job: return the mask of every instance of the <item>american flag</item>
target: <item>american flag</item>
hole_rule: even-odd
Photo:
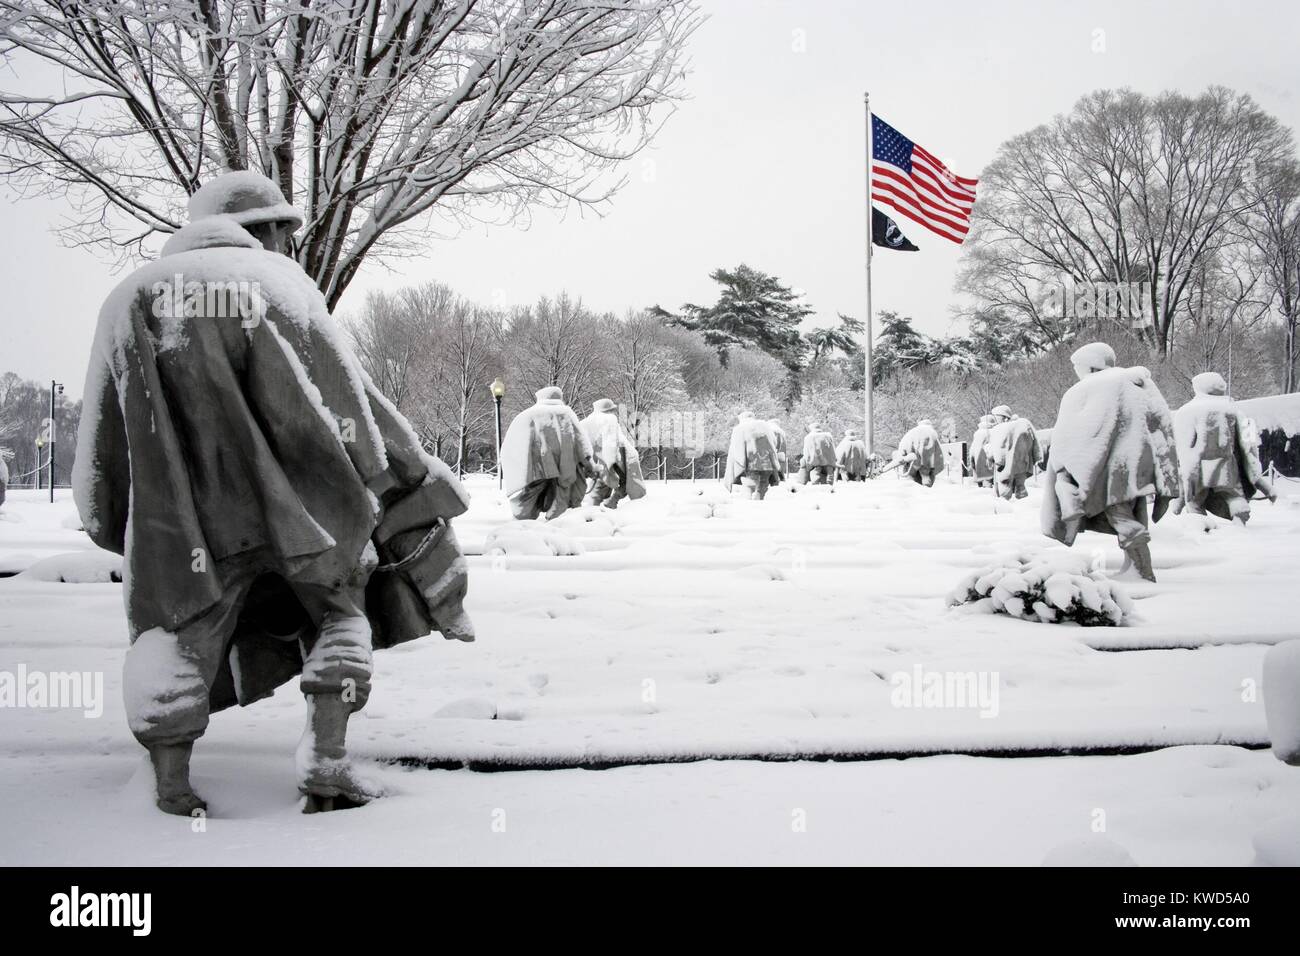
[[[871,180],[872,200],[890,207],[941,236],[960,244],[969,230],[971,210],[974,204],[977,180],[956,176],[932,154],[907,138],[872,113],[872,149]]]

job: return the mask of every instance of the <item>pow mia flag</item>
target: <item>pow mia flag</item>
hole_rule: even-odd
[[[899,251],[919,251],[918,247],[910,242],[891,218],[872,206],[872,238],[873,244]]]

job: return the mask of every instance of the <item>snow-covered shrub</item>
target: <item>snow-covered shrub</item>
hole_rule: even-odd
[[[968,605],[974,610],[1005,614],[1025,620],[1048,623],[1072,622],[1084,626],[1119,626],[1126,623],[1132,612],[1132,602],[1120,587],[1101,572],[1089,568],[1089,559],[1083,554],[1062,548],[1011,554],[967,577],[947,597],[949,607]]]
[[[493,529],[486,538],[483,547],[483,553],[487,555],[520,556],[570,556],[584,554],[583,545],[558,529],[547,527],[546,523],[534,521],[513,521]]]
[[[575,537],[611,537],[620,534],[620,519],[607,509],[589,506],[578,509],[571,509],[557,518],[548,520],[547,524],[552,529],[558,530]]]
[[[21,573],[22,577],[44,582],[79,584],[115,583],[122,581],[123,561],[121,556],[97,549],[51,556],[35,562]]]
[[[720,500],[705,498],[697,498],[684,501],[677,501],[670,503],[667,516],[677,518],[696,518],[700,519],[717,518],[725,518],[729,516],[729,503],[725,500]]]

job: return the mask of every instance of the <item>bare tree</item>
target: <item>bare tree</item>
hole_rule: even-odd
[[[455,469],[462,474],[467,467],[471,441],[491,428],[493,404],[488,387],[492,369],[497,365],[501,317],[492,311],[480,309],[464,299],[457,299],[443,317],[439,339],[441,349],[434,366],[432,406],[440,421],[446,424],[456,443]]]
[[[608,325],[583,305],[581,300],[561,292],[555,299],[543,297],[532,307],[516,310],[504,327],[503,363],[514,381],[520,382],[526,394],[513,393],[516,402],[529,403],[532,392],[548,385],[561,386],[568,404],[577,408],[592,398],[592,392],[604,383],[609,352]]]
[[[1297,363],[1300,358],[1300,342],[1296,339],[1300,322],[1300,163],[1290,160],[1267,169],[1256,185],[1259,201],[1246,225],[1260,252],[1265,273],[1265,284],[1281,317],[1284,331],[1283,390],[1290,393],[1297,390]]]
[[[981,179],[981,194],[958,285],[986,306],[1016,314],[1048,344],[1059,344],[1074,330],[1070,319],[1046,308],[1044,291],[1065,283],[1142,284],[1147,324],[1140,329],[1145,340],[1163,355],[1172,351],[1177,322],[1187,317],[1194,280],[1225,244],[1240,240],[1234,229],[1261,201],[1251,186],[1260,169],[1292,153],[1291,134],[1247,97],[1216,87],[1195,98],[1167,92],[1151,100],[1129,90],[1096,92],[1080,101],[1069,115],[1007,141]]]
[[[1265,290],[1263,261],[1257,250],[1249,244],[1231,245],[1221,254],[1205,262],[1191,284],[1188,299],[1189,316],[1180,335],[1179,347],[1170,357],[1170,366],[1180,374],[1189,388],[1192,377],[1203,371],[1212,370],[1224,373],[1230,388],[1233,384],[1237,343],[1266,319],[1270,313],[1271,297]]]
[[[333,308],[365,259],[417,252],[437,227],[469,217],[511,218],[535,203],[602,203],[621,182],[605,174],[650,142],[662,113],[681,93],[685,42],[700,21],[695,0],[173,0],[104,0],[89,7],[73,0],[0,0],[0,53],[27,88],[0,96],[0,172],[20,194],[65,196],[75,211],[65,238],[134,252],[154,234],[173,232],[183,221],[183,200],[207,177],[226,169],[257,169],[270,176],[307,215],[296,256]]]
[[[672,345],[672,333],[656,318],[644,312],[630,312],[622,322],[608,316],[610,347],[611,398],[618,400],[632,416],[639,416],[653,408],[672,410],[683,402],[686,396],[679,355]]]
[[[416,405],[422,401],[429,357],[439,346],[436,318],[456,296],[449,287],[433,284],[414,290],[404,290],[398,293],[368,292],[363,308],[348,323],[361,364],[382,392],[409,418],[414,412]]]

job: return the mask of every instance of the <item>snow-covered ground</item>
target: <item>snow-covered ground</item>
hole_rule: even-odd
[[[1268,742],[1259,684],[1265,645],[1300,635],[1292,605],[1300,547],[1300,495],[1257,505],[1249,530],[1172,515],[1156,526],[1152,547],[1159,584],[1123,581],[1139,618],[1131,627],[1078,629],[947,610],[943,597],[967,574],[1012,551],[1059,547],[1038,533],[1038,496],[1006,504],[987,491],[941,482],[930,490],[888,477],[866,484],[774,490],[764,502],[747,501],[710,482],[651,482],[648,497],[611,512],[573,512],[534,535],[515,524],[490,478],[472,478],[473,509],[456,526],[470,557],[474,645],[429,639],[376,655],[375,692],[349,736],[358,756],[406,759],[408,766],[370,765],[392,795],[366,810],[311,818],[297,815],[292,756],[305,709],[294,685],[253,707],[219,713],[196,751],[195,780],[214,814],[202,835],[150,809],[142,752],[128,733],[120,704],[125,627],[119,583],[60,584],[59,577],[105,581],[112,569],[99,558],[40,560],[90,548],[65,492],[53,507],[33,492],[14,491],[0,513],[0,573],[33,570],[0,580],[0,670],[103,672],[104,714],[90,719],[77,710],[0,709],[0,862],[318,862],[343,853],[359,862],[681,862],[1038,863],[1054,845],[1090,836],[1102,811],[1108,834],[1142,864],[1249,863],[1253,832],[1298,804],[1300,773],[1261,751],[1218,745]],[[1107,751],[1194,744],[1142,755],[1002,758],[955,755],[852,763],[724,761],[495,773],[414,769],[414,765],[582,766],[712,757]],[[966,676],[986,693],[976,706],[900,706],[900,679]],[[1085,534],[1077,545],[1118,569],[1115,539]]]

